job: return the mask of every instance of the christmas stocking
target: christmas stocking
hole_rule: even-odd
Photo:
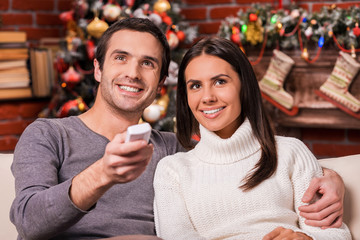
[[[316,90],[316,94],[338,107],[345,112],[355,117],[360,119],[360,101],[350,94],[349,90],[349,86],[354,78],[358,72],[360,68],[360,64],[353,59],[348,53],[341,52],[337,59],[335,66],[331,74],[326,81],[320,88],[320,91]]]
[[[279,50],[273,49],[273,55],[266,73],[262,79],[259,83],[260,88],[263,97],[276,107],[288,115],[293,116],[297,114],[298,108],[294,106],[294,100],[292,96],[287,92],[283,88],[286,77],[290,71],[295,62],[288,56]]]

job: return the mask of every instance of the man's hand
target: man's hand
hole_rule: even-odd
[[[300,215],[306,219],[305,222],[306,224],[317,227],[325,228],[332,227],[336,228],[342,226],[344,196],[345,192],[345,187],[341,177],[335,172],[329,169],[324,169],[324,177],[316,178],[312,179],[309,187],[305,193],[302,199],[303,202],[308,203],[315,197],[317,193],[322,195],[320,199],[314,203],[304,206],[299,207]]]
[[[70,198],[77,207],[83,210],[87,210],[91,208],[105,192],[115,184],[130,182],[140,176],[145,170],[147,165],[151,159],[153,151],[153,145],[148,143],[144,140],[125,143],[125,133],[116,135],[112,141],[107,144],[105,151],[104,156],[86,169],[73,178],[70,190]]]
[[[312,240],[312,238],[303,233],[299,232],[294,232],[293,230],[284,228],[282,227],[277,227],[272,231],[264,236],[262,240],[280,240],[284,239],[303,240]]]
[[[145,171],[146,167],[150,160],[153,152],[153,145],[148,143],[144,140],[140,140],[132,142],[124,143],[125,134],[119,134],[106,146],[104,157],[100,160],[104,172],[109,179],[109,181],[115,184],[118,183],[124,183],[129,182],[135,179],[141,175]]]

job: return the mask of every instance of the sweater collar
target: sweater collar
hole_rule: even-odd
[[[247,158],[251,155],[260,150],[260,145],[256,138],[253,135],[251,126],[249,121],[250,120],[246,119],[242,124],[235,132],[230,138],[224,139],[221,138],[201,125],[199,126],[200,130],[201,139],[194,149],[194,153],[201,161],[213,164],[230,164]]]

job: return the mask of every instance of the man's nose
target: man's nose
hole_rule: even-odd
[[[140,68],[139,64],[135,61],[130,61],[128,65],[127,63],[126,70],[126,77],[130,78],[131,79],[139,79],[140,77]]]

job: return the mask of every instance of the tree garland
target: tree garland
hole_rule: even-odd
[[[260,53],[256,61],[251,63],[255,65],[261,61],[265,47],[270,48],[293,49],[300,48],[302,58],[309,63],[314,63],[320,55],[321,50],[323,46],[335,45],[342,51],[351,53],[352,57],[356,58],[356,52],[360,52],[360,30],[359,26],[360,16],[360,10],[359,6],[353,6],[347,9],[338,8],[335,4],[327,7],[323,7],[319,12],[309,13],[303,9],[291,4],[288,10],[284,9],[272,9],[270,5],[254,4],[245,11],[241,10],[237,13],[237,16],[229,16],[222,22],[219,28],[218,35],[231,40],[243,49],[247,46],[257,46],[262,45]],[[308,54],[308,46],[312,46],[317,43],[318,49],[315,57],[310,60]]]

